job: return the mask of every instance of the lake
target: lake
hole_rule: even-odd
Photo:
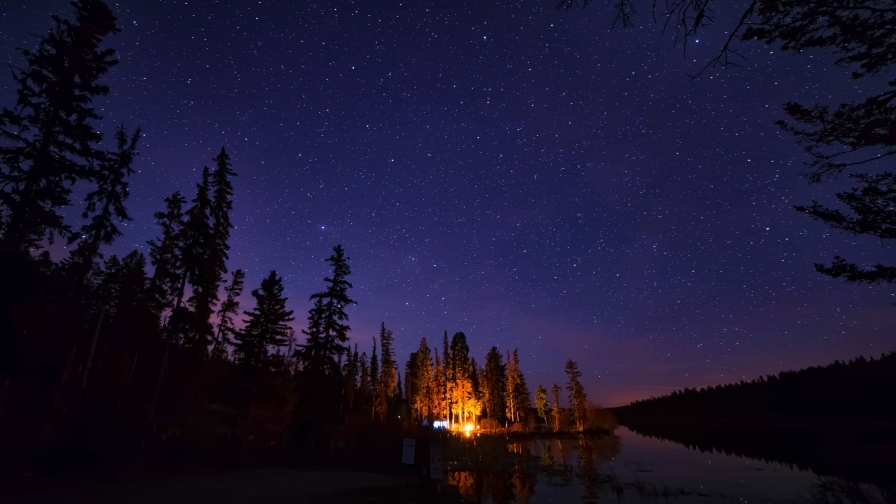
[[[457,487],[463,496],[473,502],[502,504],[506,503],[628,502],[744,502],[888,503],[896,500],[896,487],[883,487],[825,476],[779,463],[762,461],[712,450],[700,451],[669,440],[646,437],[620,426],[613,435],[523,439],[483,436],[466,438],[455,436],[446,439],[445,454],[449,483]]]

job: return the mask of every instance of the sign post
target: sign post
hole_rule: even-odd
[[[401,464],[413,465],[415,461],[415,457],[416,445],[415,439],[411,438],[404,438],[403,442]]]

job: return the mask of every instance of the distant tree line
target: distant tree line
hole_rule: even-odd
[[[830,475],[850,481],[876,484],[892,492],[893,472],[896,468],[891,449],[896,441],[896,410],[891,399],[896,393],[896,351],[876,358],[859,357],[853,360],[761,377],[753,380],[696,389],[688,388],[667,395],[634,402],[626,406],[612,409],[621,424],[643,435],[669,439],[701,451],[713,451],[782,463],[821,475]],[[831,446],[841,447],[829,452]]]
[[[846,426],[841,420],[827,426],[817,425],[833,419],[853,417],[862,419],[865,423],[883,420],[891,425],[896,419],[896,407],[889,398],[896,395],[896,351],[881,355],[879,359],[859,357],[847,362],[836,361],[826,366],[811,367],[797,371],[787,371],[747,381],[694,389],[685,388],[668,395],[636,401],[615,410],[623,424],[639,420],[649,420],[661,423],[683,423],[710,420],[749,425],[765,417],[774,416],[780,426],[800,424],[808,428],[841,428]],[[804,425],[811,418],[816,425]],[[787,417],[794,418],[797,422],[787,422]]]

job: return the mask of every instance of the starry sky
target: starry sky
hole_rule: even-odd
[[[479,361],[493,344],[504,350],[518,347],[530,389],[563,382],[562,367],[567,357],[578,361],[590,400],[610,406],[680,388],[715,384],[892,350],[896,315],[892,288],[848,285],[816,274],[811,267],[839,253],[859,262],[887,261],[892,251],[872,240],[838,234],[794,211],[792,205],[822,200],[848,185],[843,179],[809,187],[801,176],[807,159],[791,137],[774,126],[787,100],[833,103],[859,98],[880,83],[854,82],[823,53],[785,54],[768,45],[744,44],[745,67],[711,71],[690,79],[716,51],[744,6],[720,4],[716,25],[682,51],[652,20],[644,3],[634,28],[610,30],[612,19],[601,3],[573,12],[556,11],[553,0],[420,2],[398,1],[159,0],[151,2],[110,2],[123,32],[107,40],[122,62],[106,77],[112,94],[98,103],[105,117],[99,128],[110,133],[117,123],[144,129],[124,236],[107,253],[147,250],[145,241],[158,235],[151,216],[175,189],[192,195],[201,170],[225,144],[237,172],[230,268],[247,269],[247,295],[272,268],[282,275],[300,329],[309,306],[308,296],[321,288],[331,246],[342,243],[352,260],[352,340],[368,351],[381,321],[394,331],[401,362],[423,337],[440,347],[442,332],[464,331]],[[49,13],[70,14],[67,0],[0,0],[0,52],[8,63],[20,64],[15,47],[33,47],[50,26]],[[13,104],[12,81],[6,72],[0,78],[4,107]]]

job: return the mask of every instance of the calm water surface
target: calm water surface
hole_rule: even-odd
[[[878,487],[819,476],[810,471],[716,452],[700,452],[674,442],[641,436],[620,425],[613,436],[527,439],[516,441],[484,436],[467,439],[452,438],[445,447],[449,481],[470,501],[497,504],[508,502],[524,503],[613,502],[728,502],[881,503],[892,502],[895,496]]]

